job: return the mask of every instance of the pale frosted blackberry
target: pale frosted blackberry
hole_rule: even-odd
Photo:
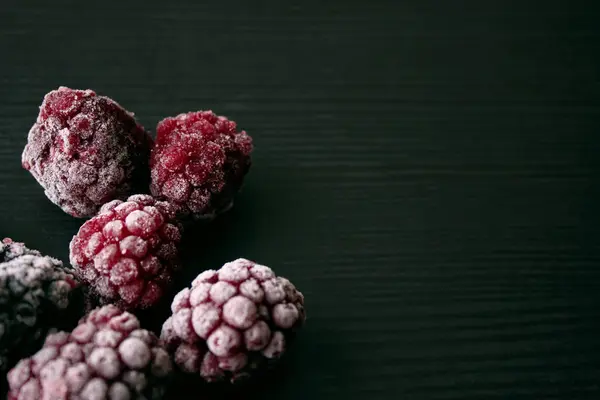
[[[70,272],[64,268],[61,262],[53,258],[27,254],[16,258],[11,261],[0,264],[0,371],[4,372],[20,359],[33,353],[42,343],[47,333],[56,328],[67,328],[80,317],[83,310],[78,283]]]
[[[304,297],[289,280],[276,276],[270,268],[245,259],[239,259],[224,265],[219,271],[209,270],[202,273],[192,282],[191,288],[183,290],[176,295],[172,303],[172,316],[164,323],[161,336],[173,354],[175,362],[182,371],[192,374],[198,374],[208,382],[226,380],[234,382],[251,375],[279,358],[285,351],[296,330],[302,326],[305,320]]]
[[[8,382],[10,387],[9,400],[136,400],[156,400],[163,399],[169,383],[172,371],[171,359],[154,334],[141,328],[138,319],[132,314],[123,311],[112,304],[95,309],[83,319],[71,333],[59,332],[48,336],[43,347],[32,357],[21,360],[8,374]]]

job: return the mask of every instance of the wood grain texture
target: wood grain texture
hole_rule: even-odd
[[[152,130],[160,118],[184,111],[210,108],[235,120],[255,138],[254,164],[233,211],[213,224],[196,228],[186,236],[186,270],[177,283],[181,288],[200,271],[241,256],[256,259],[291,279],[306,294],[309,319],[305,330],[274,381],[243,394],[245,398],[325,399],[591,399],[600,396],[600,262],[598,154],[600,32],[597,7],[593,1],[382,1],[294,1],[237,2],[155,1],[89,2],[4,0],[0,13],[0,233],[67,261],[69,240],[80,224],[49,203],[36,183],[20,166],[20,154],[44,93],[61,85],[92,89],[117,99]]]

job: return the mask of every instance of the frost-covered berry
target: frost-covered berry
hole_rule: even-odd
[[[77,90],[61,87],[45,96],[36,122],[28,133],[28,142],[22,154],[22,164],[33,176],[44,189],[47,197],[67,213],[76,217],[92,217],[104,203],[114,199],[122,199],[146,187],[149,181],[148,162],[152,140],[143,127],[136,122],[132,113],[126,110],[110,98],[96,95],[92,90]]]
[[[182,114],[164,119],[158,124],[156,144],[152,151],[150,162],[152,183],[151,188],[152,194],[175,204],[180,215],[198,218],[209,218],[228,209],[232,204],[234,196],[241,186],[251,164],[252,138],[243,131],[237,131],[236,123],[224,117],[215,115],[212,111],[199,111]]]
[[[90,285],[91,294],[96,296],[101,304],[114,303],[125,309],[146,308],[155,304],[163,294],[179,264],[177,247],[181,237],[179,225],[173,220],[175,213],[172,205],[166,202],[157,201],[148,195],[133,195],[124,202],[116,200],[104,205],[97,216],[84,223],[70,245],[70,259],[78,278]]]
[[[305,322],[304,297],[286,278],[276,276],[270,268],[245,259],[238,259],[224,265],[219,271],[209,270],[202,273],[192,282],[191,288],[184,289],[175,296],[171,308],[173,314],[164,323],[161,336],[172,353],[176,364],[185,372],[199,375],[209,382],[227,380],[234,382],[250,375],[263,366],[279,358],[285,350],[295,332]]]
[[[26,254],[4,263],[0,263],[0,372],[5,372],[21,358],[28,356],[38,349],[48,332],[55,328],[70,328],[83,313],[83,305],[79,296],[79,286],[73,275],[55,258]]]
[[[172,364],[169,355],[153,333],[140,328],[140,324],[135,315],[122,311],[112,304],[96,309],[80,321],[79,325],[70,333],[62,332],[48,335],[43,347],[31,357],[21,360],[8,374],[8,381],[10,388],[8,400],[37,400],[42,399],[65,400],[108,400],[163,399],[169,383],[172,372]]]
[[[4,238],[0,243],[0,263],[10,261],[14,259],[23,255],[32,255],[41,256],[41,253],[39,251],[30,249],[26,247],[24,243],[19,242],[15,242],[9,238]]]

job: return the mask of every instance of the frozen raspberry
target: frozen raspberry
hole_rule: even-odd
[[[161,336],[174,356],[175,363],[185,372],[199,375],[209,382],[224,380],[234,382],[249,376],[261,367],[279,358],[285,350],[295,332],[305,322],[304,297],[287,278],[276,277],[271,269],[245,259],[239,259],[225,264],[219,271],[210,270],[203,272],[192,282],[192,286],[176,294],[171,307],[173,315],[164,322]]]
[[[132,114],[108,97],[98,96],[92,90],[73,90],[63,86],[45,96],[36,122],[28,133],[28,142],[22,154],[22,164],[34,177],[44,189],[47,197],[67,213],[76,217],[87,217],[95,215],[101,205],[111,200],[124,198],[147,186],[149,179],[148,161],[152,140],[142,126],[137,123]]]
[[[198,218],[209,218],[228,209],[232,205],[233,197],[242,185],[243,180],[251,165],[252,139],[244,131],[236,132],[236,123],[224,117],[215,115],[212,111],[198,111],[167,118],[158,123],[156,144],[152,151],[150,162],[152,183],[151,188],[152,194],[175,204],[180,215]]]
[[[32,357],[21,360],[8,374],[8,381],[10,388],[8,400],[31,400],[46,399],[65,400],[78,399],[111,400],[162,399],[167,389],[172,371],[172,363],[166,350],[160,346],[157,338],[153,333],[140,328],[140,323],[134,315],[122,311],[111,304],[94,310],[71,332],[59,332],[48,336],[43,347]]]
[[[0,243],[0,263],[10,261],[14,259],[23,255],[30,255],[41,256],[41,253],[39,251],[30,249],[25,246],[24,243],[16,242],[9,238],[4,238]]]
[[[90,292],[99,299],[100,304],[115,303],[125,309],[146,308],[152,306],[158,301],[170,282],[174,271],[179,267],[177,246],[181,238],[179,225],[173,220],[175,213],[172,205],[166,202],[157,201],[148,195],[135,195],[128,198],[126,202],[115,200],[104,205],[97,216],[84,223],[70,245],[70,259],[78,278],[91,285]]]
[[[10,261],[0,264],[0,372],[5,372],[21,358],[28,356],[38,349],[48,332],[55,328],[70,328],[83,313],[83,305],[79,296],[79,286],[74,277],[64,268],[62,263],[56,259],[29,254],[25,254]]]

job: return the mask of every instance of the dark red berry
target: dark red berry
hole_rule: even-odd
[[[251,375],[264,365],[279,358],[283,353],[293,334],[305,322],[304,297],[287,278],[276,277],[270,268],[245,259],[239,259],[224,265],[219,271],[210,270],[203,272],[193,281],[190,289],[184,289],[175,296],[171,307],[173,314],[163,325],[161,337],[172,351],[175,362],[182,371],[193,374],[198,374],[207,381],[229,380],[233,382]]]
[[[172,205],[166,202],[157,201],[148,195],[135,195],[128,198],[126,202],[115,200],[103,206],[97,216],[84,223],[70,245],[70,259],[79,278],[90,285],[92,294],[98,297],[101,304],[115,303],[126,309],[145,308],[152,306],[158,301],[171,281],[172,275],[178,267],[178,244],[181,238],[180,227],[174,220],[175,212]]]
[[[71,332],[59,332],[48,336],[43,347],[32,357],[21,360],[7,375],[10,388],[8,400],[69,400],[73,399],[86,400],[106,400],[163,399],[172,373],[172,363],[166,350],[162,348],[154,334],[146,330],[140,328],[140,323],[134,315],[120,310],[111,304],[94,310]]]
[[[210,217],[229,208],[251,165],[252,139],[245,131],[237,131],[236,123],[224,117],[215,115],[212,111],[198,111],[167,118],[158,123],[156,144],[152,151],[150,162],[152,183],[151,190],[154,195],[175,204],[179,214],[196,218]]]
[[[98,96],[91,90],[76,90],[62,87],[47,94],[44,99],[36,122],[29,132],[28,141],[22,155],[22,164],[34,177],[44,189],[48,198],[70,215],[77,217],[87,217],[95,215],[102,204],[114,199],[122,199],[145,187],[149,180],[148,161],[152,140],[142,126],[137,123],[132,114],[108,97]]]
[[[83,313],[83,305],[79,296],[79,285],[70,271],[64,268],[62,263],[55,259],[32,254],[26,254],[0,264],[0,372],[5,372],[21,358],[28,356],[37,350],[50,330],[54,328],[70,328]]]

